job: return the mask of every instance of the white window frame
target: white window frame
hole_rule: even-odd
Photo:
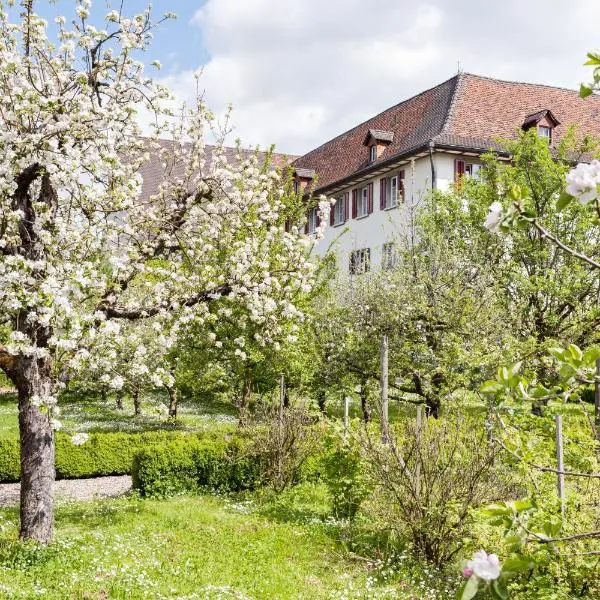
[[[482,165],[475,163],[469,163],[465,162],[464,171],[464,177],[472,177],[476,179],[479,179],[481,175],[480,171],[483,167]]]
[[[370,271],[370,248],[363,248],[361,249],[351,251],[349,269],[351,275],[358,275]]]
[[[318,219],[318,207],[314,207],[309,210],[308,215],[308,234],[312,234],[316,232]]]
[[[341,197],[337,198],[336,202],[334,206],[334,222],[333,220],[334,225],[338,225],[344,223],[345,219],[345,206],[344,208],[345,201],[345,197],[343,194]]]
[[[538,125],[537,129],[537,133],[538,137],[542,139],[546,139],[551,142],[552,136],[552,127],[545,125]],[[547,134],[541,135],[542,130],[543,131],[548,133]]]
[[[381,265],[383,270],[390,270],[396,267],[397,262],[397,258],[396,247],[394,242],[387,242],[382,245],[382,254]]]
[[[377,159],[377,145],[373,143],[370,147],[369,153],[370,161],[371,163],[376,161]]]
[[[385,209],[395,208],[398,203],[398,175],[388,177],[386,180],[385,191],[386,196],[384,206]]]
[[[364,188],[359,188],[358,192],[357,203],[357,218],[364,217],[368,215],[368,186],[362,187]]]

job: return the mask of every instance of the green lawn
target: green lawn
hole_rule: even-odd
[[[60,420],[66,428],[87,432],[110,432],[114,431],[133,432],[156,430],[194,430],[211,429],[218,426],[237,423],[235,408],[229,403],[219,402],[205,403],[182,400],[179,405],[178,418],[174,423],[166,420],[157,409],[160,403],[167,400],[158,394],[149,394],[143,398],[142,415],[134,416],[132,401],[125,399],[123,410],[116,410],[114,398],[104,402],[99,398],[86,398],[66,397],[59,402]],[[15,394],[0,394],[0,438],[13,437],[18,436],[18,413]]]
[[[244,502],[237,503],[225,499],[206,496],[202,497],[181,497],[166,501],[128,499],[64,506],[58,509],[56,543],[47,549],[16,543],[17,515],[15,510],[0,510],[0,597],[57,599],[218,598],[290,599],[305,598],[418,598],[423,596],[397,595],[399,590],[376,585],[373,577],[369,576],[370,564],[363,560],[352,560],[349,554],[342,552],[331,530],[336,526],[322,521],[314,514],[311,519],[305,515],[292,521],[275,517],[275,513],[261,511]]]

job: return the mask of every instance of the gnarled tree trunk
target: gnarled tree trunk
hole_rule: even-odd
[[[138,416],[142,414],[141,407],[140,394],[140,390],[137,386],[135,387],[134,387],[132,391],[132,395],[134,407],[134,413],[137,417]]]
[[[174,386],[168,388],[169,400],[169,417],[175,419],[177,418],[178,400],[178,389]]]
[[[21,357],[16,362],[16,370],[10,375],[18,391],[21,466],[20,537],[25,540],[33,540],[46,544],[50,542],[53,536],[54,521],[53,512],[53,486],[55,478],[55,441],[49,412],[40,410],[37,400],[52,396],[52,385],[49,359],[38,359],[31,357]]]

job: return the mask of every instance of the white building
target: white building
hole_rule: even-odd
[[[576,126],[579,134],[592,134],[600,139],[600,95],[582,99],[576,91],[542,85],[502,81],[468,74],[460,74],[387,110],[329,141],[292,162],[298,186],[337,199],[324,239],[317,244],[317,251],[323,255],[333,243],[342,269],[346,265],[350,272],[360,272],[381,264],[385,268],[393,258],[393,240],[407,231],[412,207],[432,189],[444,190],[462,176],[475,175],[480,166],[482,154],[491,150],[502,152],[498,138],[515,138],[520,129],[536,128],[539,135],[554,145],[564,136],[569,126]],[[316,208],[308,213],[307,231],[313,232],[317,225]]]

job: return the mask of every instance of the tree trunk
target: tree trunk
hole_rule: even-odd
[[[425,406],[425,413],[427,417],[432,417],[438,419],[440,415],[440,402],[437,396],[429,395],[425,397],[426,408]]]
[[[320,411],[324,416],[326,413],[326,394],[322,391],[320,391],[317,396],[317,403]]]
[[[108,398],[107,397],[107,392],[106,388],[102,388],[100,392],[101,396],[101,399],[103,403],[106,403]]]
[[[252,389],[252,374],[249,368],[245,374],[242,392],[239,404],[239,427],[245,427],[248,423],[248,415]]]
[[[169,417],[175,419],[177,418],[178,400],[178,389],[174,386],[168,388],[169,400]]]
[[[24,540],[33,540],[45,544],[52,540],[54,524],[53,505],[53,485],[55,478],[55,441],[49,413],[41,410],[36,404],[36,398],[45,398],[51,396],[52,390],[50,363],[48,359],[37,359],[29,357],[20,358],[14,376],[14,382],[18,390],[21,472],[20,515],[20,538]]]
[[[138,387],[135,387],[132,392],[132,395],[134,407],[134,413],[137,417],[138,416],[142,414],[141,407],[140,395],[140,391]]]
[[[118,410],[122,410],[124,409],[123,402],[123,391],[119,390],[116,395],[116,409]]]
[[[370,422],[372,418],[371,411],[368,401],[368,397],[367,386],[365,382],[361,383],[360,395],[361,405],[363,417],[363,421],[366,423]]]

